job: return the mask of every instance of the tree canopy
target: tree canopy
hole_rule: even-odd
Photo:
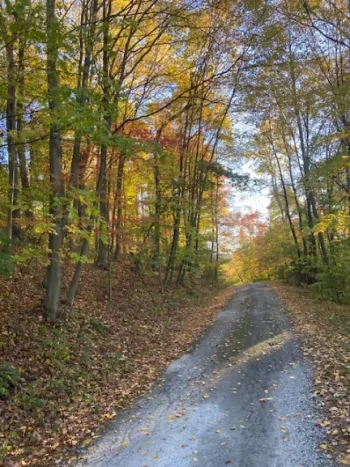
[[[27,262],[46,264],[44,309],[47,318],[54,320],[59,316],[62,298],[72,306],[84,263],[91,262],[108,271],[112,263],[128,256],[135,268],[157,275],[161,290],[205,273],[217,277],[221,250],[233,245],[234,257],[250,274],[237,273],[243,278],[273,277],[293,271],[315,283],[327,276],[339,284],[339,274],[345,282],[335,294],[339,299],[350,287],[345,278],[349,262],[348,246],[350,201],[349,132],[349,14],[347,2],[285,0],[262,2],[127,0],[85,0],[81,2],[2,1],[0,12],[1,66],[4,72],[0,82],[1,135],[0,196],[1,226],[1,271],[9,277],[16,264]],[[254,161],[256,172],[264,177],[273,199],[268,220],[255,233],[241,236],[237,246],[226,236],[228,224],[233,231],[249,218],[259,226],[258,214],[245,217],[235,212],[229,202],[231,190],[247,189],[248,179],[235,164],[245,160]],[[64,297],[61,288],[62,264],[73,262],[76,268]]]

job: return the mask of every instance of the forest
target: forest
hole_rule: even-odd
[[[36,451],[24,445],[20,418],[30,417],[25,425],[34,426],[31,446],[42,446],[35,455],[46,455],[47,446],[56,446],[54,431],[67,438],[66,422],[72,414],[61,412],[56,430],[55,398],[47,399],[42,388],[69,393],[64,401],[88,413],[100,389],[86,396],[87,365],[74,363],[76,342],[83,338],[78,354],[89,360],[98,340],[115,326],[119,333],[107,352],[118,378],[138,370],[121,347],[133,348],[128,336],[131,327],[151,343],[153,326],[158,326],[156,333],[165,333],[177,298],[186,309],[193,307],[187,296],[202,286],[204,302],[218,285],[280,279],[309,287],[319,296],[341,303],[350,304],[350,8],[346,0],[45,0],[1,0],[0,7],[0,235],[1,327],[0,352],[5,351],[0,364],[0,413],[8,423],[0,457],[18,459]],[[248,209],[235,201],[256,196],[268,200],[268,209]],[[166,306],[168,315],[139,317],[135,311],[143,304],[150,309]],[[79,391],[78,386],[70,387],[66,380],[74,377],[86,399],[74,400],[70,392]],[[35,354],[31,365],[38,368],[25,378],[26,352]],[[183,352],[191,338],[187,336],[173,345]],[[175,326],[186,327],[190,323],[177,317]],[[79,434],[81,439],[92,431],[91,427]],[[21,417],[5,415],[19,409]],[[110,314],[105,320],[95,310]],[[52,380],[40,373],[46,369]],[[14,357],[15,347],[22,358]]]
[[[251,67],[255,70],[248,83],[242,90],[242,105],[250,126],[241,137],[238,154],[251,159],[253,166],[270,193],[271,201],[267,215],[257,210],[246,213],[239,212],[234,215],[235,234],[238,248],[233,251],[232,274],[235,280],[246,282],[251,280],[288,279],[296,283],[311,285],[320,296],[348,304],[350,298],[349,267],[350,188],[348,67],[349,45],[349,8],[344,2],[306,2],[296,2],[282,2],[276,11],[270,10],[264,24],[259,26],[260,50]],[[258,8],[261,13],[267,9],[266,5]]]

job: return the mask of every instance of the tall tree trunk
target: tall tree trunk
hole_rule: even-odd
[[[291,155],[288,149],[286,140],[283,135],[283,139],[287,155],[288,160],[289,176],[293,193],[295,203],[298,214],[299,231],[302,238],[303,248],[303,254],[305,258],[307,258],[308,252],[307,242],[303,233],[304,228],[303,223],[302,211],[299,200],[295,183],[292,164]]]
[[[17,132],[20,141],[17,147],[17,152],[19,164],[19,171],[22,189],[22,196],[24,199],[26,206],[25,214],[28,218],[32,218],[34,215],[32,202],[30,192],[30,185],[28,168],[26,158],[26,147],[21,137],[23,131],[24,117],[24,78],[25,68],[24,64],[25,56],[25,45],[22,43],[18,53],[18,90],[17,113]]]
[[[216,255],[215,272],[214,277],[216,281],[218,279],[219,263],[220,254],[219,239],[219,221],[218,217],[219,197],[219,177],[217,174],[216,180],[215,201],[215,233]]]
[[[13,39],[6,36],[7,77],[7,95],[6,118],[7,141],[8,159],[8,177],[9,182],[8,199],[9,203],[7,225],[7,235],[10,240],[17,232],[13,222],[14,216],[14,208],[18,194],[18,173],[16,149],[15,143],[16,121],[17,106],[16,99],[16,71],[13,46]]]
[[[81,58],[80,56],[78,87],[77,104],[84,112],[88,98],[87,91],[89,82],[92,59],[93,46],[95,41],[96,19],[98,4],[97,0],[90,1],[92,2],[86,1],[82,7],[81,22],[81,28],[87,35],[86,43],[84,43],[83,32],[81,34],[80,42]],[[77,187],[79,183],[80,149],[81,147],[82,133],[79,129],[75,131],[70,174],[70,186]],[[85,48],[85,56],[83,57],[84,46]]]
[[[305,142],[301,113],[298,98],[294,63],[294,59],[291,47],[291,39],[289,36],[289,58],[290,72],[293,95],[293,99],[294,111],[296,119],[299,136],[300,146],[303,161],[304,179],[305,192],[307,200],[307,203],[309,226],[312,230],[314,223],[313,217],[317,219],[319,218],[314,195],[310,182],[310,165],[309,150],[308,146]],[[319,231],[318,238],[320,247],[324,263],[329,264],[328,254],[325,243],[323,233]]]
[[[157,268],[161,267],[160,262],[160,230],[161,208],[161,196],[160,176],[159,161],[158,154],[155,152],[153,156],[153,166],[155,189],[155,193],[154,230],[154,259],[155,267]]]
[[[55,9],[55,0],[46,0],[47,44],[47,76],[48,98],[50,113],[50,127],[49,148],[50,170],[51,193],[50,200],[50,211],[53,221],[53,231],[49,235],[49,245],[50,253],[46,279],[46,291],[44,303],[45,314],[48,319],[54,321],[60,314],[60,304],[61,284],[60,251],[62,244],[63,237],[62,224],[62,212],[63,208],[60,204],[60,199],[64,194],[64,190],[61,163],[61,136],[58,118],[58,110],[60,106],[59,100],[58,89],[59,84],[57,68],[57,61],[59,49],[59,45],[57,40],[58,30],[58,24]]]
[[[97,185],[97,190],[99,198],[100,222],[100,231],[104,230],[106,239],[100,235],[98,239],[96,265],[100,268],[107,269],[108,265],[108,260],[107,256],[108,250],[107,245],[108,227],[109,229],[108,220],[107,191],[107,166],[108,146],[104,142],[101,147],[100,158],[99,173]],[[109,62],[110,56],[109,45],[109,20],[111,12],[112,0],[105,0],[103,4],[103,50],[102,54],[103,78],[103,90],[102,107],[104,112],[103,121],[105,133],[107,138],[111,133],[111,118],[109,114],[110,84]]]
[[[185,169],[185,160],[188,143],[187,135],[189,132],[189,116],[187,110],[191,107],[187,107],[186,111],[182,145],[179,160],[179,176],[177,189],[173,191],[176,192],[176,206],[174,210],[174,217],[173,232],[171,246],[164,278],[164,286],[165,286],[172,282],[173,275],[176,257],[180,236],[180,230],[182,206],[183,204],[185,177],[184,179]]]
[[[277,165],[279,176],[281,183],[283,191],[284,200],[285,208],[285,212],[295,245],[297,254],[299,261],[301,257],[301,252],[299,246],[299,244],[294,225],[291,217],[289,203],[288,195],[285,183],[281,166],[273,141],[272,133],[269,134],[269,140],[275,160]]]

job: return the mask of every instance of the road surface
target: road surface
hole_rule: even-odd
[[[161,382],[155,386],[149,396],[139,400],[135,408],[122,413],[96,443],[92,452],[85,453],[77,465],[99,467],[291,467],[325,467],[337,465],[328,455],[319,449],[320,444],[327,442],[324,431],[314,425],[321,418],[312,395],[312,383],[311,370],[304,360],[300,343],[291,328],[287,315],[278,299],[267,285],[260,283],[242,286],[238,288],[226,311],[221,313],[212,327],[198,342],[191,353],[185,355],[172,363],[165,372]]]

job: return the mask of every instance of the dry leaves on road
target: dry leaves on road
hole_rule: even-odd
[[[331,446],[324,444],[319,447],[323,450],[333,449],[338,455],[341,464],[350,466],[350,337],[350,310],[348,306],[340,305],[315,298],[310,290],[295,287],[281,283],[274,283],[270,285],[278,295],[289,312],[297,332],[302,336],[304,345],[304,355],[312,364],[314,371],[315,394],[323,407],[325,419],[318,422],[319,426],[327,430]]]

